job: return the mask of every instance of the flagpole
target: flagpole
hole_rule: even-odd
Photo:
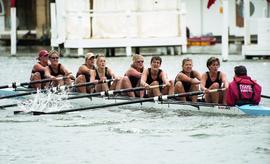
[[[229,47],[228,38],[229,34],[228,29],[229,26],[228,21],[229,18],[228,13],[228,0],[224,0],[222,1],[223,11],[223,24],[222,28],[223,26],[222,39],[222,59],[223,61],[227,61],[228,59],[228,53],[229,53],[228,51]]]
[[[17,34],[16,28],[17,24],[16,26],[16,0],[11,0],[10,16],[11,26],[10,36],[11,44],[11,55],[16,55],[16,41],[17,43],[16,32]]]

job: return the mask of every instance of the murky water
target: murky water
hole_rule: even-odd
[[[11,109],[0,110],[0,163],[98,163],[108,163],[112,164],[127,163],[155,163],[159,164],[166,163],[214,163],[251,163],[266,164],[270,163],[270,117],[237,117],[202,115],[182,115],[176,111],[160,111],[154,110],[148,111],[124,109],[120,107],[118,107],[71,113],[63,115],[40,116],[22,115],[13,115]],[[269,76],[270,60],[243,60],[241,56],[230,56],[230,61],[221,63],[221,70],[227,73],[230,82],[233,76],[233,66],[241,64],[247,66],[249,74],[263,86],[263,95],[270,95]],[[0,57],[0,85],[9,84],[14,81],[23,82],[28,81],[32,66],[35,62],[34,57]],[[201,71],[206,71],[205,63],[209,55],[185,55],[183,56],[163,56],[162,68],[168,72],[169,79],[174,79],[175,75],[179,72],[180,62],[184,57],[191,57],[194,62],[194,69]],[[118,75],[122,75],[129,66],[132,58],[124,57],[108,58],[108,65],[112,67]],[[65,58],[60,60],[74,73],[84,60],[83,58]],[[262,103],[270,107],[270,101],[262,98]],[[144,65],[149,66],[150,57],[146,57]],[[11,100],[0,100],[0,104],[8,104]]]

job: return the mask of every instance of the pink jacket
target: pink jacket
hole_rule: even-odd
[[[234,80],[230,83],[228,88],[226,92],[226,99],[227,105],[234,106],[234,105],[253,104],[259,104],[259,103],[261,99],[261,86],[258,84],[248,76],[241,76],[239,77],[234,77]]]

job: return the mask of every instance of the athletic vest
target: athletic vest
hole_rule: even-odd
[[[58,64],[57,72],[54,72],[54,71],[51,66],[52,65],[49,65],[50,73],[51,75],[56,77],[60,75],[61,75],[65,76],[65,72],[61,70],[61,64]]]
[[[207,73],[207,78],[205,87],[208,88],[214,83],[216,82],[220,85],[218,86],[221,87],[222,81],[220,77],[220,71],[218,71],[217,74],[217,76],[215,80],[213,81],[211,80],[209,72],[205,72]]]
[[[105,67],[105,77],[108,79],[112,79],[112,77],[109,73],[108,71],[108,67]],[[96,80],[100,80],[100,77],[97,69],[95,69],[96,73],[96,77],[95,78]]]
[[[148,71],[149,73],[147,77],[146,83],[150,85],[153,81],[158,81],[159,85],[162,85],[163,83],[162,78],[161,80],[160,75],[162,71],[161,69],[158,70],[157,79],[152,79],[151,72],[151,68],[148,68]]]

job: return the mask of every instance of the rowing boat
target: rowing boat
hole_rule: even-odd
[[[68,101],[72,104],[72,106],[78,107],[77,106],[83,107],[84,110],[91,109],[95,109],[107,107],[117,106],[121,106],[121,108],[133,110],[153,110],[151,109],[160,110],[168,110],[181,112],[198,113],[202,113],[224,115],[239,115],[262,116],[270,116],[270,107],[263,106],[257,105],[230,106],[225,105],[215,104],[201,102],[195,103],[187,102],[183,102],[171,99],[160,99],[160,97],[155,98],[145,101],[145,98],[132,98],[120,96],[104,97],[98,96],[100,97],[87,97],[76,99],[72,99]],[[5,90],[5,94],[11,94],[16,91],[9,90]],[[75,111],[80,111],[81,108],[77,108],[74,110],[68,110],[68,112]],[[51,114],[64,113],[66,112],[55,111]],[[9,91],[12,93],[7,93]],[[78,95],[78,93],[75,94]]]

